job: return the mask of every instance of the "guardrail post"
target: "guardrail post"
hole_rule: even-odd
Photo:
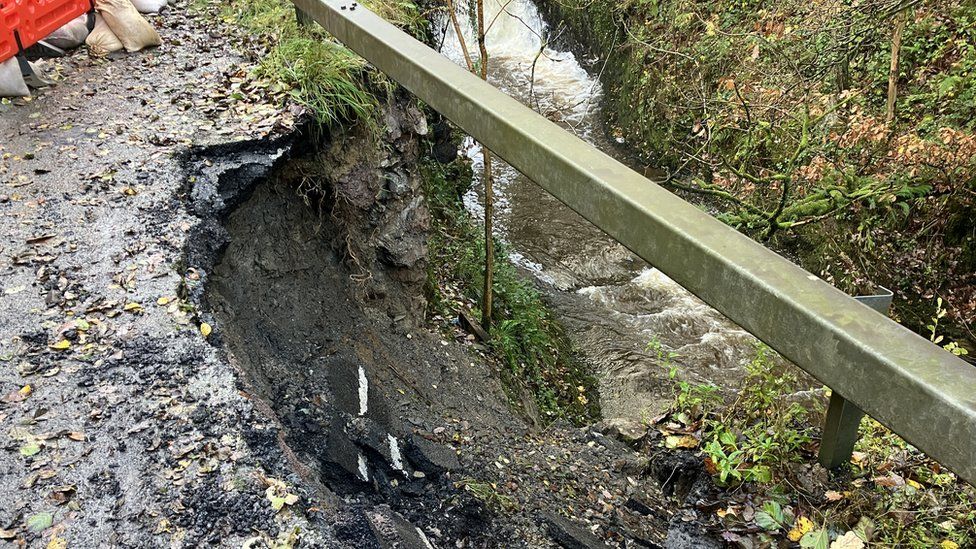
[[[858,437],[858,431],[861,420],[865,414],[861,409],[832,389],[822,433],[818,459],[823,466],[828,469],[835,469],[848,462],[852,458],[853,449]],[[855,297],[856,300],[887,316],[893,297],[893,293],[882,286],[882,292],[877,295]]]
[[[295,8],[296,18],[297,22],[300,27],[307,27],[313,25],[315,22],[311,16],[296,5]]]

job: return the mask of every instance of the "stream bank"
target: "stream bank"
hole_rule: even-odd
[[[972,99],[962,91],[939,92],[938,85],[972,80],[958,71],[976,61],[976,50],[944,48],[935,44],[973,43],[972,6],[951,1],[937,9],[914,9],[906,31],[894,121],[885,122],[886,90],[890,63],[891,14],[875,6],[836,6],[820,10],[804,5],[773,3],[763,8],[714,2],[671,2],[636,3],[540,0],[539,8],[554,25],[554,44],[595,61],[593,69],[605,89],[601,103],[606,121],[601,129],[625,145],[640,170],[651,176],[660,170],[679,178],[669,181],[670,189],[851,295],[869,295],[880,285],[895,291],[893,318],[926,337],[940,307],[946,310],[937,335],[976,352],[976,233],[974,196],[976,136],[972,122]],[[783,194],[785,221],[773,231],[744,211],[751,207],[772,214],[781,195],[775,176],[791,181],[791,194]],[[845,33],[859,36],[856,47],[844,42]],[[814,113],[803,130],[804,111]],[[804,146],[797,144],[804,132],[809,134]]]

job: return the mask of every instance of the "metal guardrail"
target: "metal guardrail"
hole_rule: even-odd
[[[867,413],[971,483],[976,484],[976,369],[715,219],[584,142],[362,7],[355,9],[353,0],[292,0],[296,7],[350,48],[434,108],[540,186],[661,271]]]

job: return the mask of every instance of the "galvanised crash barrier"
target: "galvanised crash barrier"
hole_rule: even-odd
[[[356,9],[353,0],[293,0],[297,8],[350,48],[434,108],[540,186],[654,266],[832,389],[834,422],[826,427],[824,445],[832,449],[821,459],[828,464],[846,461],[861,409],[970,482],[976,484],[976,368],[968,364],[720,222],[554,124],[362,7]]]

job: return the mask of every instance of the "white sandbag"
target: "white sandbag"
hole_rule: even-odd
[[[103,17],[108,25],[124,46],[127,51],[134,52],[149,47],[161,45],[161,39],[159,35],[149,22],[137,11],[130,0],[96,0],[96,9]]]
[[[96,21],[93,29],[86,40],[89,50],[92,55],[101,57],[117,51],[124,49],[123,44],[107,24],[101,15],[96,14]]]
[[[0,97],[22,97],[30,95],[30,91],[22,75],[17,58],[11,58],[6,61],[0,63]]]
[[[59,28],[43,40],[47,43],[63,50],[68,50],[76,48],[85,42],[89,34],[87,23],[88,15],[84,14],[76,18]]]
[[[150,13],[157,13],[167,6],[168,4],[167,0],[131,0],[134,7],[141,13],[147,14]]]

